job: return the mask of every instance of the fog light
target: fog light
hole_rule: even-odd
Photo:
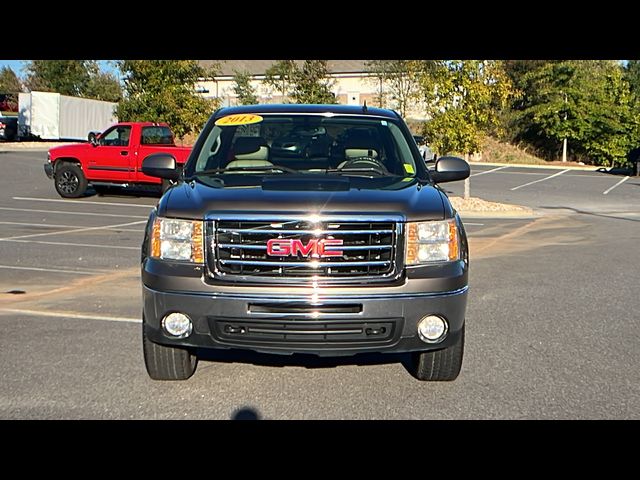
[[[418,335],[421,340],[428,343],[435,343],[441,341],[447,333],[448,326],[446,321],[441,317],[434,315],[428,315],[421,320],[418,324]]]
[[[174,312],[164,317],[162,324],[163,329],[169,334],[175,337],[181,338],[189,336],[192,331],[192,323],[189,317],[182,313]]]

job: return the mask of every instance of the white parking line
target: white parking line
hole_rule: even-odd
[[[55,235],[71,233],[76,233],[96,230],[107,229],[111,229],[119,227],[129,226],[138,224],[147,223],[143,220],[121,224],[103,226],[89,227],[85,227],[66,230],[52,232],[48,232],[32,234],[2,238],[0,240],[1,241],[36,237],[41,236]]]
[[[520,185],[510,189],[512,191],[537,183],[556,177],[565,173],[569,171],[570,171],[570,169],[566,169],[550,176],[545,177],[545,178],[526,183],[527,184]]]
[[[108,316],[88,315],[71,312],[59,312],[45,311],[22,309],[0,308],[0,312],[4,312],[24,315],[63,318],[67,318],[89,320],[96,320],[117,322],[136,323],[141,323],[141,319],[137,318]]]
[[[604,190],[603,195],[606,195],[615,188],[620,185],[631,177],[628,176],[626,176],[618,182],[616,184],[605,191]]]
[[[83,244],[79,243],[55,242],[51,242],[34,240],[29,240],[17,239],[13,240],[7,239],[8,240],[0,239],[0,241],[8,242],[27,243],[31,243],[51,245],[72,246],[98,248],[117,249],[140,250],[140,247],[133,247],[110,245]]]
[[[491,173],[497,171],[509,168],[509,166],[504,166],[496,168],[490,170],[484,171],[470,175],[471,177],[476,176],[478,176]]]
[[[82,200],[64,199],[54,199],[31,197],[11,197],[15,200],[31,201],[50,202],[58,202],[68,204],[86,204],[97,205],[120,206],[133,207],[152,208],[156,205],[152,204],[136,204],[122,203],[102,202]]]
[[[95,216],[106,217],[129,218],[133,218],[146,219],[147,216],[134,215],[112,214],[103,213],[85,212],[75,212],[63,211],[49,210],[27,209],[20,208],[0,207],[0,210],[11,211],[29,212],[42,213],[57,214],[74,215],[80,215]]]
[[[95,275],[99,273],[109,272],[107,271],[100,270],[92,271],[71,270],[67,269],[51,269],[35,267],[26,267],[6,265],[0,265],[0,269],[26,270],[29,271],[37,271],[55,273],[63,273],[83,275]]]
[[[85,228],[77,225],[68,225],[52,224],[36,223],[14,222],[0,221],[0,225],[5,225],[28,226],[32,227],[55,228]],[[144,232],[144,229],[129,229],[121,228],[105,227],[101,228],[108,229],[112,229],[116,230],[120,232]]]

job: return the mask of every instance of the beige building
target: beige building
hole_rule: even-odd
[[[237,105],[237,97],[234,91],[235,83],[233,79],[236,72],[248,72],[252,78],[251,84],[254,89],[260,103],[282,103],[287,100],[280,91],[264,84],[265,72],[277,60],[226,60],[221,62],[221,74],[210,80],[203,80],[198,83],[196,88],[204,97],[219,98],[222,106],[230,106]],[[385,89],[376,78],[366,71],[366,60],[328,60],[327,64],[333,92],[336,96],[338,103],[350,105],[363,105],[365,101],[368,106],[380,106],[379,97],[382,89],[383,99],[389,96]],[[393,99],[386,99],[383,108],[396,108]],[[418,111],[407,112],[407,118],[421,118]],[[207,60],[199,60],[200,64],[208,68],[215,61]],[[295,61],[301,66],[303,60]]]

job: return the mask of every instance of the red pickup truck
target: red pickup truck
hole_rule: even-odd
[[[142,162],[150,154],[167,152],[174,156],[180,165],[185,163],[191,151],[191,147],[179,147],[175,145],[173,133],[167,124],[146,122],[122,122],[112,126],[103,132],[93,141],[89,143],[67,145],[51,148],[48,153],[48,160],[44,167],[46,175],[53,180],[57,192],[64,198],[76,198],[82,196],[90,183],[96,189],[107,186],[154,185],[162,186],[163,191],[168,187],[160,179],[143,174],[141,170]]]

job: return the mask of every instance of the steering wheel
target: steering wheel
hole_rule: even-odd
[[[372,157],[366,156],[362,156],[354,158],[348,160],[342,167],[337,169],[341,171],[353,169],[356,170],[363,169],[367,169],[372,170],[383,175],[389,175],[390,173],[384,165],[376,159]]]

